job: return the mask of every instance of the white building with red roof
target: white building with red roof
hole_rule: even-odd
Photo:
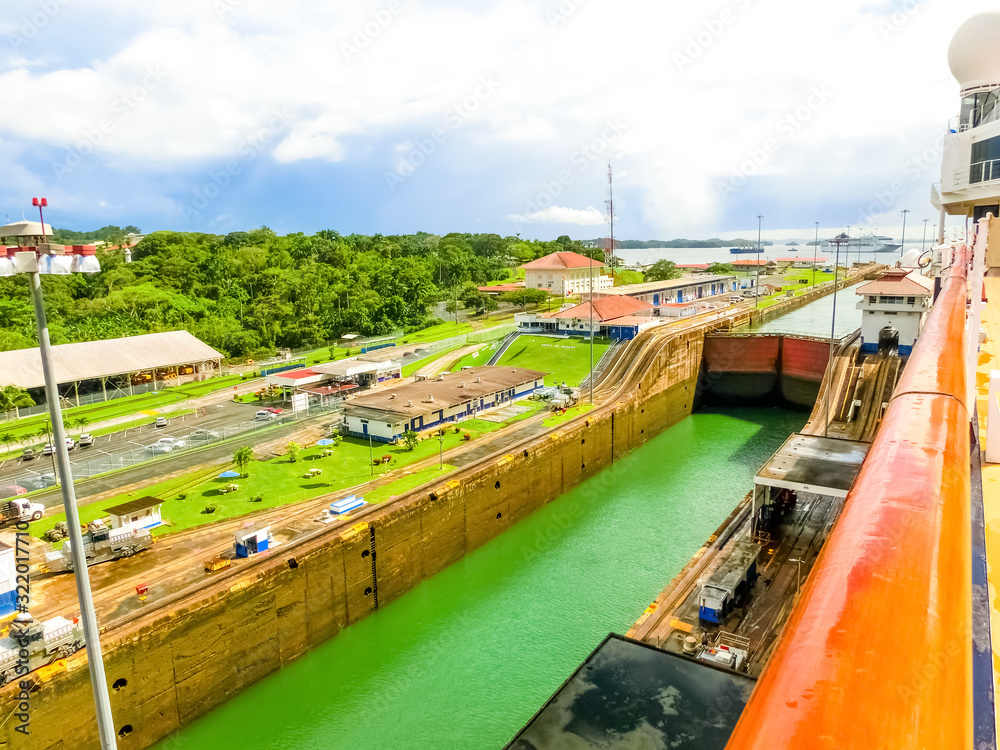
[[[553,253],[521,266],[525,273],[525,288],[544,289],[553,294],[565,296],[578,294],[589,291],[592,283],[594,291],[614,287],[613,277],[605,274],[605,264],[574,252],[566,251]]]
[[[529,313],[514,315],[519,332],[526,333],[561,335],[589,335],[592,329],[595,335],[617,339],[631,339],[643,328],[655,322],[653,315],[654,305],[626,296],[599,297],[592,302],[587,302],[548,313]]]
[[[897,348],[899,354],[908,355],[918,337],[932,300],[933,281],[923,276],[918,272],[900,268],[891,268],[876,279],[858,287],[855,292],[860,298],[856,308],[862,311],[861,340],[862,353],[876,353],[882,348]]]

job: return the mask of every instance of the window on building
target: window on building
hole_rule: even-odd
[[[877,299],[875,295],[871,295],[869,296],[868,297],[868,303],[871,304],[875,304]]]
[[[901,296],[880,296],[879,301],[880,304],[902,304],[904,298]]]
[[[916,300],[916,296],[909,296],[911,297],[907,297],[907,304],[911,305],[915,304]]]

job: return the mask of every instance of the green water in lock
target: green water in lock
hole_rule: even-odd
[[[597,476],[543,508],[498,537],[276,673],[254,685],[157,746],[161,750],[213,750],[246,746],[259,750],[367,749],[467,750],[502,747],[611,630],[623,634],[751,488],[753,474],[789,434],[803,427],[807,415],[771,407],[698,413],[682,421]]]

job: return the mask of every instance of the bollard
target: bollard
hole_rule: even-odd
[[[987,463],[1000,463],[1000,404],[998,400],[1000,396],[1000,370],[991,370],[989,380],[987,427],[985,459]]]

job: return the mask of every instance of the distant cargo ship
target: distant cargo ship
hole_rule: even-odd
[[[743,254],[756,253],[761,252],[759,248],[752,246],[738,246],[740,247],[730,248],[730,253],[735,254]]]

